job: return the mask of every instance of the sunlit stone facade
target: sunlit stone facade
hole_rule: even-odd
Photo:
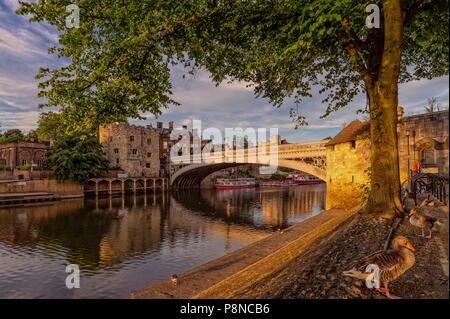
[[[160,149],[159,142],[160,142],[158,130],[150,126],[142,126],[130,125],[127,123],[114,123],[100,127],[99,133],[99,137],[103,150],[104,154],[112,166],[116,166],[125,171],[129,177],[158,177],[160,173]]]

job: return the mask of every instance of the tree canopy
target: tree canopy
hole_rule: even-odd
[[[298,105],[313,94],[321,94],[325,105],[324,116],[345,106],[359,93],[365,92],[370,116],[371,146],[371,196],[369,203],[372,211],[394,211],[398,213],[401,209],[396,130],[399,82],[448,75],[448,34],[449,12],[448,0],[190,0],[80,0],[76,2],[80,9],[80,28],[69,28],[66,24],[66,5],[73,3],[68,0],[40,0],[30,3],[20,0],[19,14],[30,14],[30,21],[47,21],[60,31],[59,43],[49,51],[70,60],[67,65],[51,69],[43,67],[37,76],[40,80],[40,96],[47,99],[46,106],[63,108],[65,118],[72,131],[105,123],[140,117],[144,111],[159,115],[164,108],[177,102],[172,99],[171,66],[182,63],[190,74],[199,68],[208,69],[214,82],[241,80],[253,87],[256,95],[268,98],[273,105],[278,107],[288,100]],[[369,29],[366,25],[366,6],[374,3],[380,11],[379,27]],[[305,116],[294,106],[290,112],[299,125],[306,124]]]
[[[56,26],[61,33],[59,44],[49,50],[61,57],[68,57],[71,61],[68,65],[53,69],[43,68],[39,72],[41,96],[47,98],[47,106],[66,106],[66,114],[75,123],[108,122],[138,117],[144,112],[159,114],[164,107],[177,103],[171,98],[170,64],[183,63],[191,70],[201,65],[211,72],[213,80],[219,83],[224,80],[244,80],[254,85],[256,95],[268,97],[274,105],[279,106],[290,96],[296,101],[311,95],[312,86],[319,85],[327,103],[325,115],[346,105],[364,88],[361,75],[370,76],[381,66],[380,53],[383,49],[383,28],[365,28],[367,14],[364,9],[370,3],[378,4],[383,14],[383,1],[337,0],[299,0],[278,1],[256,0],[197,0],[193,1],[143,0],[84,0],[76,2],[80,9],[80,28],[67,28],[65,6],[73,2],[68,0],[40,0],[35,3],[21,2],[20,14],[31,14],[31,21],[46,21]],[[402,48],[401,81],[439,76],[448,74],[448,0],[402,0],[404,30]]]
[[[0,132],[0,144],[14,143],[21,142],[34,142],[38,141],[37,135],[36,134],[33,130],[27,133],[22,132],[20,129],[9,129],[4,132]]]

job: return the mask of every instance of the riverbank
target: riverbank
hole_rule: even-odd
[[[344,212],[333,210],[321,214],[288,229],[283,233],[278,233],[235,252],[179,275],[177,285],[172,284],[169,279],[140,292],[132,294],[132,298],[262,298],[313,299],[323,298],[338,299],[356,298],[365,299],[382,299],[386,296],[364,287],[364,283],[342,275],[343,271],[351,269],[355,263],[372,253],[382,249],[392,225],[392,221],[358,213],[357,210]],[[390,285],[392,292],[404,298],[449,298],[448,287],[448,206],[434,205],[425,207],[426,213],[440,219],[444,223],[430,240],[417,236],[418,230],[412,226],[406,217],[400,224],[394,235],[404,235],[414,244],[416,260],[415,266]]]
[[[330,233],[357,213],[357,209],[347,211],[337,210],[331,210],[320,214],[250,245],[181,274],[177,274],[179,283],[175,285],[168,279],[139,292],[131,294],[131,298],[229,298],[235,296],[255,283],[273,274],[274,270],[284,266],[304,252],[313,243]]]
[[[353,264],[371,253],[382,249],[390,229],[391,221],[375,220],[369,216],[359,215],[354,218],[352,222],[340,228],[338,232],[329,237],[325,242],[316,244],[305,254],[291,262],[273,276],[255,284],[252,288],[235,297],[244,298],[282,298],[295,299],[340,298],[385,299],[384,295],[366,288],[362,282],[341,275],[343,271],[351,269]],[[416,236],[420,231],[412,226],[407,219],[402,221],[395,234],[405,236],[414,244],[416,261],[415,265],[390,286],[392,293],[403,298],[412,299],[420,298],[449,299],[448,282],[448,206],[425,207],[426,213],[440,219],[443,223],[431,240]]]

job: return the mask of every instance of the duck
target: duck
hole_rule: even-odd
[[[416,210],[412,208],[409,214],[409,220],[410,224],[417,227],[421,229],[421,235],[417,235],[431,240],[432,237],[432,229],[434,229],[436,225],[440,225],[441,223],[438,219],[422,213],[420,213]],[[425,237],[424,231],[425,229],[429,230],[429,235]]]
[[[178,286],[178,276],[175,274],[174,273],[171,277],[171,280],[172,284],[176,286],[177,284]]]
[[[379,270],[379,281],[375,286],[377,291],[385,294],[386,297],[390,299],[401,299],[401,298],[390,293],[389,284],[394,281],[413,266],[415,262],[414,247],[406,237],[402,236],[398,236],[393,239],[391,249],[376,252],[368,256],[354,268],[348,271],[343,272],[344,276],[352,277],[357,279],[369,281],[373,278],[373,272],[369,271],[378,268]],[[384,288],[380,288],[381,284],[383,284]]]

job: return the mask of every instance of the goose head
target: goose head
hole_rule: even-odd
[[[392,243],[392,246],[394,250],[399,250],[403,248],[405,248],[409,250],[410,251],[414,252],[415,250],[413,246],[407,238],[403,236],[398,236],[396,237],[395,237]]]

